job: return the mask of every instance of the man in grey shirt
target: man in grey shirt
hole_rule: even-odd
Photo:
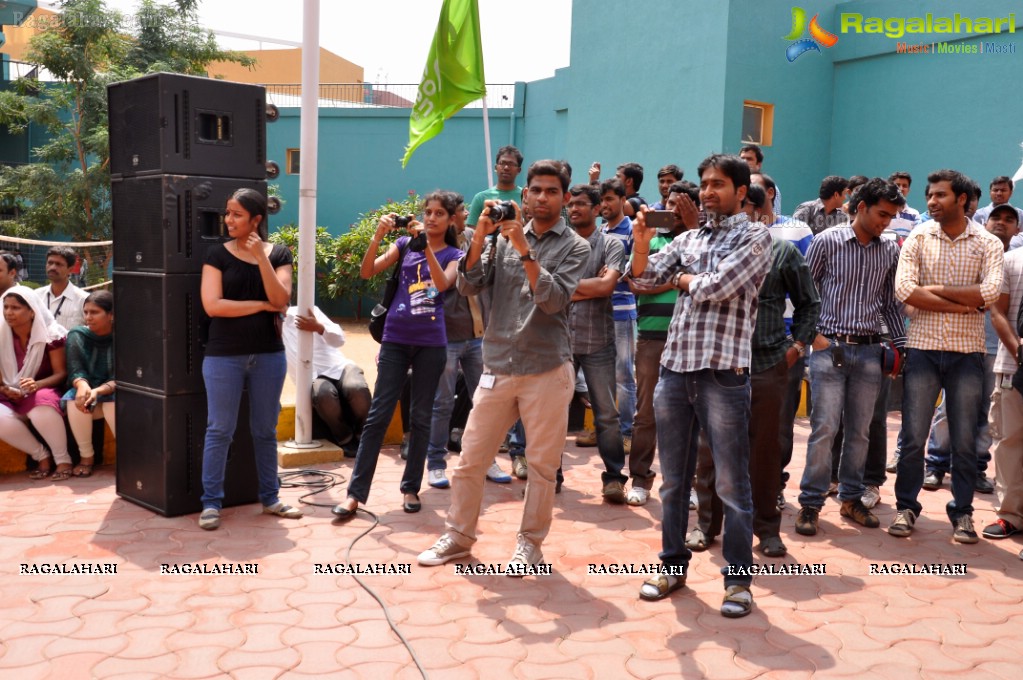
[[[459,263],[458,288],[462,294],[474,294],[492,287],[492,308],[483,343],[484,369],[462,440],[462,454],[452,474],[452,496],[446,524],[447,530],[431,548],[418,555],[419,565],[434,566],[468,555],[475,541],[486,472],[510,426],[521,417],[528,439],[527,462],[530,471],[516,549],[509,564],[508,575],[523,575],[532,567],[544,563],[540,547],[551,525],[556,473],[560,461],[575,380],[569,336],[568,307],[586,268],[590,247],[560,218],[569,180],[561,163],[546,160],[533,163],[528,172],[526,202],[533,219],[523,227],[517,205],[513,216],[495,221],[491,216],[496,206],[491,201],[478,222],[467,256]]]
[[[587,184],[579,184],[570,188],[567,206],[568,220],[575,232],[589,243],[591,251],[583,277],[572,299],[569,320],[574,364],[582,368],[593,410],[598,450],[605,465],[602,494],[606,501],[622,505],[626,500],[624,484],[628,479],[622,472],[626,459],[616,403],[616,339],[611,296],[626,265],[625,251],[621,241],[597,229],[595,220],[601,209],[601,196],[597,188]]]

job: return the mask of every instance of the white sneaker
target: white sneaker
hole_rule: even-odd
[[[448,488],[450,484],[444,469],[428,470],[428,485],[435,488]]]
[[[431,548],[418,555],[417,562],[423,566],[438,566],[444,564],[449,561],[468,556],[470,554],[470,550],[461,546],[454,541],[449,535],[445,533],[435,543]]]
[[[528,568],[544,564],[544,558],[539,547],[524,537],[520,534],[517,538],[517,546],[515,552],[508,564],[506,572],[508,576],[524,576]]]
[[[504,472],[496,461],[487,469],[486,478],[496,483],[505,484],[509,484],[512,480],[511,476]]]
[[[881,498],[880,494],[879,487],[874,485],[867,485],[861,499],[861,501],[865,507],[869,509],[873,508],[877,505]]]
[[[627,497],[627,503],[632,506],[641,506],[646,504],[649,498],[649,490],[639,487],[633,486],[630,490]]]

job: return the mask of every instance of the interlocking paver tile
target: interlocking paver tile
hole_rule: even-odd
[[[226,650],[217,660],[217,667],[222,670],[233,674],[236,669],[257,665],[269,670],[273,669],[275,675],[283,675],[299,664],[301,656],[297,650],[285,647],[272,650],[255,650],[243,648]]]
[[[153,677],[164,678],[171,677],[174,670],[178,667],[180,660],[177,654],[166,652],[159,655],[141,657],[127,657],[123,654],[106,658],[95,665],[92,669],[92,673],[98,678],[123,677],[144,677],[151,673]]]

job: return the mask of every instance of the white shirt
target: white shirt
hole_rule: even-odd
[[[312,375],[314,379],[321,376],[336,380],[340,378],[344,369],[353,362],[344,355],[339,349],[345,342],[344,332],[340,326],[331,320],[315,306],[313,310],[316,320],[324,326],[323,334],[313,333]],[[296,324],[298,312],[297,306],[291,306],[287,311],[282,333],[282,338],[285,348],[289,374],[293,381],[297,381],[299,331]]]
[[[55,321],[69,331],[77,326],[84,325],[84,300],[90,295],[70,282],[60,296],[54,296],[49,285],[36,290],[36,294],[41,302],[53,315]]]

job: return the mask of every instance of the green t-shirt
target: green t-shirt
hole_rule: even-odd
[[[654,340],[666,340],[669,326],[672,318],[678,294],[678,290],[670,290],[654,295],[636,295],[637,315],[637,330],[639,338]],[[674,236],[658,234],[650,241],[650,252],[654,253],[665,247],[673,240]]]
[[[469,211],[469,215],[466,224],[471,227],[475,227],[485,205],[485,200],[515,201],[518,205],[521,201],[522,187],[517,187],[511,190],[500,190],[495,187],[492,187],[476,194],[472,200]]]

